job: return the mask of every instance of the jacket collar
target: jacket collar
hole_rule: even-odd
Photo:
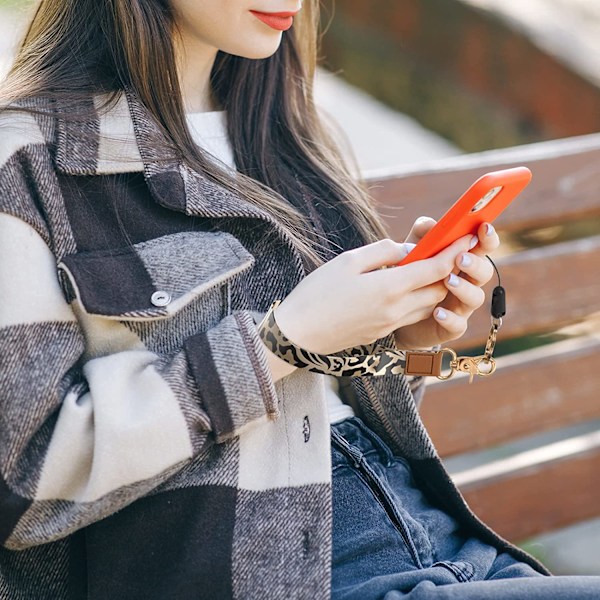
[[[191,169],[178,158],[147,110],[132,91],[126,90],[111,109],[101,113],[98,108],[105,97],[90,97],[78,105],[93,116],[84,122],[70,121],[60,117],[56,119],[57,127],[55,139],[55,164],[58,171],[71,175],[99,175],[143,171],[146,182],[155,201],[164,206],[190,215],[215,218],[230,217],[258,218],[273,225],[288,244],[292,245],[287,232],[270,214],[236,194],[231,192],[209,179],[205,174]]]

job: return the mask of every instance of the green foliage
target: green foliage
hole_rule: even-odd
[[[545,332],[545,333],[533,335],[528,335],[516,338],[505,340],[499,339],[496,344],[494,355],[497,358],[504,355],[509,355],[514,353],[531,349],[558,342],[568,338],[568,336],[552,332]],[[485,345],[461,351],[461,354],[478,356],[484,353]],[[501,332],[498,337],[501,338]]]
[[[0,8],[10,9],[12,10],[29,7],[35,0],[0,0]]]
[[[535,541],[535,539],[531,539],[529,540],[525,540],[516,545],[535,558],[540,562],[546,566],[548,566],[547,564],[548,558],[547,553],[543,545]]]

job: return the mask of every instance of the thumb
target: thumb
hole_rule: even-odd
[[[423,216],[416,219],[405,241],[415,244],[419,242],[422,237],[436,224],[436,220],[429,217]]]

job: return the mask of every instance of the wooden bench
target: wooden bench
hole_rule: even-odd
[[[364,174],[393,238],[400,241],[415,218],[425,214],[438,219],[476,177],[491,170],[524,164],[534,172],[531,186],[495,223],[504,243],[495,258],[507,293],[507,315],[498,336],[500,342],[568,327],[563,340],[499,357],[497,372],[490,378],[477,378],[471,386],[462,374],[444,382],[431,379],[422,408],[422,416],[443,459],[494,447],[523,437],[600,418],[600,188],[600,135],[591,135],[447,159],[416,169]],[[475,513],[512,542],[600,515],[600,431],[593,431],[530,449],[452,474]],[[485,341],[491,323],[487,303],[471,319],[469,330],[462,339],[448,345],[458,350],[479,349]],[[526,239],[523,233],[538,229],[538,237],[575,228],[587,231],[587,236],[505,253],[505,246]],[[489,299],[494,282],[485,288]]]

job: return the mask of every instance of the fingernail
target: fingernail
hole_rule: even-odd
[[[495,228],[490,224],[486,224],[486,235],[489,236],[493,235],[495,231]]]
[[[449,277],[448,280],[448,284],[453,287],[458,287],[459,283],[459,279],[456,275],[452,273]]]
[[[462,267],[467,267],[471,265],[472,263],[472,258],[466,253],[465,253],[461,256],[460,265]]]
[[[437,319],[442,320],[446,320],[447,316],[447,315],[446,311],[441,308],[437,308],[435,312],[435,315]]]
[[[409,253],[415,248],[416,244],[412,243],[408,243],[406,242],[403,244],[406,250],[407,254]]]
[[[473,236],[469,245],[469,249],[473,249],[477,244],[478,242],[478,238],[477,236]]]

